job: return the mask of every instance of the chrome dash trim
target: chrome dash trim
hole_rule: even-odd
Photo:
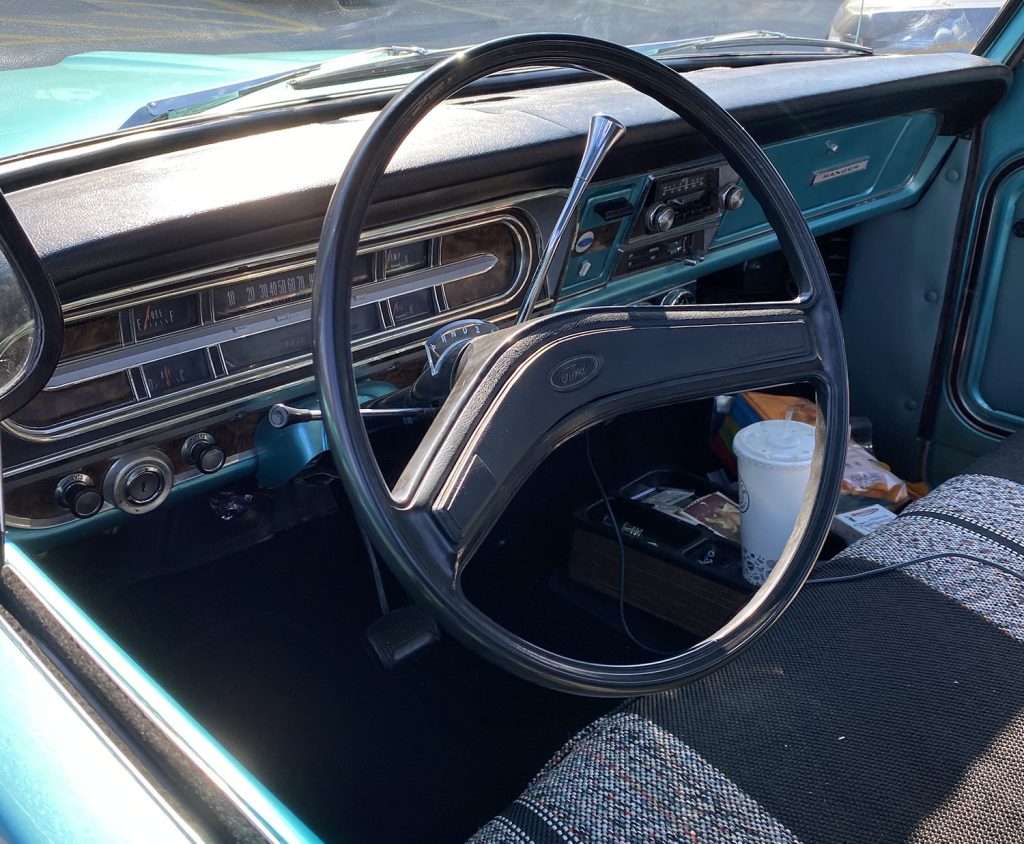
[[[435,238],[495,222],[506,224],[515,237],[518,254],[513,282],[504,293],[396,327],[392,325],[352,344],[354,353],[367,353],[357,358],[357,366],[367,366],[419,349],[420,339],[375,353],[373,347],[429,329],[481,310],[510,305],[519,296],[533,268],[541,235],[535,216],[523,204],[566,194],[561,188],[516,196],[505,200],[426,217],[407,223],[370,230],[361,241],[360,254],[378,251],[422,239]],[[97,362],[138,354],[144,363],[275,328],[310,318],[308,300],[271,307],[257,314],[241,315],[177,333],[69,362],[46,387],[53,389],[103,374]],[[239,263],[227,264],[135,286],[68,304],[64,315],[77,321],[135,306],[145,300],[208,290],[270,272],[281,272],[305,267],[315,259],[312,246],[268,254]],[[233,387],[307,367],[313,358],[307,353],[244,372],[225,376],[154,399],[141,398],[137,402],[46,428],[30,428],[8,419],[0,423],[10,434],[29,442],[48,443],[139,417]],[[464,259],[449,265],[428,268],[370,284],[400,284],[421,273],[436,273],[458,265],[467,273],[451,279],[440,273],[429,286],[436,286],[489,271],[495,256],[481,255]],[[206,335],[217,337],[232,325],[254,326],[251,330],[232,332],[221,340],[209,340]],[[401,295],[392,288],[377,288],[390,291],[378,298],[383,308],[389,296]],[[130,370],[135,364],[123,364],[113,371]],[[508,316],[504,310],[492,318],[500,321]],[[161,343],[169,336],[176,338],[172,345]]]
[[[57,389],[189,352],[203,349],[241,337],[259,333],[310,319],[310,305],[307,301],[265,310],[233,319],[205,325],[189,330],[186,337],[179,333],[141,342],[118,349],[100,353],[59,367],[44,389],[44,392]]]
[[[497,265],[498,258],[490,253],[465,258],[442,266],[430,267],[396,276],[360,285],[354,290],[352,298],[352,308],[379,302],[398,296],[419,291],[452,282],[468,279],[484,274]]]
[[[289,269],[288,265],[277,267],[280,262],[304,262],[315,259],[317,243],[308,243],[297,247],[265,253],[239,261],[232,261],[162,277],[79,299],[63,305],[64,316],[82,319],[125,308],[156,295],[171,295],[214,286],[218,282],[231,283],[239,281],[241,277],[223,277],[232,274],[245,274],[265,272],[269,269]],[[484,203],[422,217],[409,221],[365,230],[360,239],[359,255],[429,236],[437,236],[488,222],[487,216],[523,212],[530,217],[534,229],[530,234],[537,239],[540,235],[529,211],[521,206],[529,202],[565,195],[566,189],[559,188],[520,194],[495,202]],[[432,230],[452,226],[445,232]],[[112,300],[119,301],[115,308],[109,304]]]

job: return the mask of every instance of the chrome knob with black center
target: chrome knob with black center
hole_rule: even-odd
[[[182,458],[185,463],[194,467],[202,474],[212,474],[220,470],[226,463],[226,454],[223,448],[217,444],[213,436],[207,433],[199,433],[189,437],[182,446]]]
[[[103,494],[97,487],[89,475],[82,473],[77,473],[64,477],[58,484],[55,495],[58,505],[67,510],[77,518],[88,518],[98,513],[102,508],[104,501]]]
[[[123,511],[132,514],[140,514],[148,512],[160,505],[167,497],[173,485],[174,471],[170,461],[164,453],[156,449],[144,449],[118,459],[109,470],[104,481],[104,496]]]
[[[722,187],[719,194],[719,202],[721,210],[730,211],[736,211],[742,206],[745,200],[745,191],[738,183],[729,183]]]
[[[669,231],[674,226],[676,218],[676,212],[670,205],[663,203],[659,203],[650,207],[646,212],[645,219],[647,230],[651,233],[663,233]]]

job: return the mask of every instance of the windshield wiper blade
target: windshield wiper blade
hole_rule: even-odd
[[[327,64],[303,74],[289,83],[290,87],[301,90],[367,81],[380,77],[388,77],[427,70],[444,59],[463,51],[468,48],[464,46],[436,49],[429,49],[413,46],[392,46],[382,50],[393,56],[362,64],[354,65],[349,63],[344,67],[332,67]],[[378,50],[369,52],[382,52]]]
[[[789,35],[785,33],[762,30],[748,31],[706,36],[685,39],[665,44],[644,46],[655,47],[653,55],[659,58],[692,51],[711,52],[736,48],[765,47],[802,47],[820,49],[833,49],[873,56],[874,52],[869,46],[839,40]]]

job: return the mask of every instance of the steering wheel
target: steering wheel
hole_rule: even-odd
[[[357,518],[388,565],[415,600],[472,649],[511,672],[551,688],[586,695],[627,696],[662,690],[716,670],[769,629],[797,594],[823,544],[837,499],[848,433],[847,373],[843,337],[835,301],[816,243],[789,189],[757,143],[722,107],[673,70],[630,49],[596,39],[563,35],[528,35],[487,42],[443,61],[416,79],[383,109],[356,149],[333,194],[320,238],[313,311],[319,398],[331,450]],[[469,84],[499,71],[528,66],[578,67],[623,83],[663,104],[704,134],[742,178],[775,231],[799,290],[795,300],[768,305],[585,308],[546,315],[472,340],[462,355],[453,387],[394,489],[389,489],[376,462],[361,415],[353,368],[350,317],[356,250],[374,189],[401,143],[427,112]],[[813,385],[819,409],[811,477],[797,525],[779,562],[743,609],[717,633],[678,655],[641,664],[606,664],[577,660],[532,644],[498,624],[468,601],[460,586],[461,575],[476,550],[527,476],[560,444],[598,422],[626,412],[700,397],[797,382]]]

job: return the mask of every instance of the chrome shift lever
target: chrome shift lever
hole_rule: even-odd
[[[522,323],[529,319],[538,300],[558,248],[575,216],[583,197],[603,159],[618,140],[622,137],[626,130],[623,124],[613,117],[603,114],[594,114],[591,120],[585,147],[581,161],[568,196],[552,230],[551,235],[544,249],[537,269],[517,317],[517,323]]]

